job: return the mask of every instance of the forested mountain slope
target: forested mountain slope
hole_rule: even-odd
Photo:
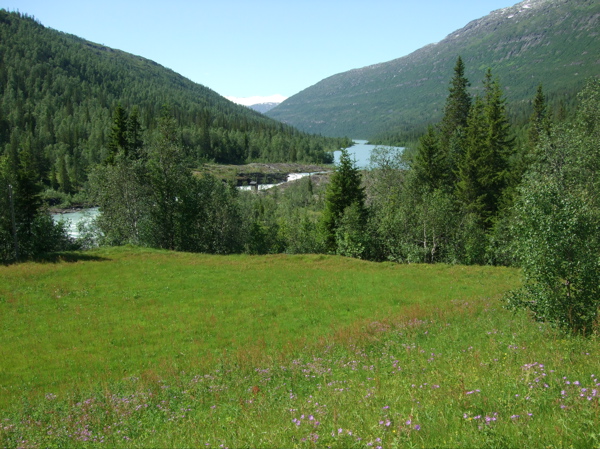
[[[32,18],[22,14],[0,10],[0,156],[27,151],[34,163],[39,179],[48,182],[54,171],[68,173],[71,188],[80,185],[89,166],[105,159],[116,108],[119,104],[130,114],[137,107],[137,118],[146,137],[154,131],[162,107],[167,103],[176,119],[181,141],[186,150],[190,164],[211,160],[226,163],[252,161],[288,161],[325,162],[332,156],[324,150],[340,148],[340,141],[307,135],[249,109],[232,103],[211,90],[149,60],[87,41],[78,37],[47,28]]]
[[[448,90],[448,80],[457,57],[461,55],[466,67],[466,75],[471,81],[473,89],[481,89],[485,70],[489,67],[500,79],[512,109],[534,97],[536,87],[541,83],[550,98],[573,95],[583,84],[587,77],[597,75],[600,70],[600,3],[596,0],[526,0],[511,7],[497,10],[482,18],[471,22],[439,42],[422,48],[405,57],[332,76],[293,96],[266,114],[303,130],[331,136],[348,135],[355,138],[375,138],[384,135],[400,135],[415,129],[423,129],[424,124],[439,120]]]

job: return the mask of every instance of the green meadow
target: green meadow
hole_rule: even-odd
[[[81,253],[67,253],[55,259],[0,267],[0,446],[5,447],[489,447],[599,447],[600,437],[598,394],[600,367],[596,338],[567,337],[549,327],[503,309],[502,294],[519,285],[519,270],[493,267],[375,263],[334,256],[303,255],[231,256],[202,255],[133,248],[109,248]]]

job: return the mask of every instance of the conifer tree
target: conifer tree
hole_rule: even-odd
[[[413,167],[419,183],[427,189],[431,191],[441,186],[444,182],[447,176],[447,171],[446,160],[440,146],[441,146],[439,133],[437,133],[434,127],[430,124],[426,134],[422,136],[419,142],[416,155],[415,155]]]
[[[484,227],[489,228],[500,207],[500,199],[507,185],[508,175],[508,161],[511,154],[513,141],[510,137],[510,128],[507,116],[505,102],[498,80],[493,78],[489,68],[484,79],[484,98],[478,97],[472,107],[467,123],[465,142],[466,151],[459,166],[457,187],[456,192],[465,211],[475,213]]]
[[[547,115],[546,99],[543,90],[542,84],[540,84],[537,89],[533,102],[533,111],[530,117],[528,135],[528,142],[530,151],[534,150],[538,143],[542,135],[549,135],[549,123]]]
[[[464,211],[468,213],[473,213],[481,217],[483,207],[483,190],[481,185],[482,159],[481,153],[486,143],[486,126],[484,112],[484,104],[482,98],[477,96],[468,117],[465,135],[465,153],[458,167],[458,180],[456,186],[456,195]]]
[[[123,107],[118,103],[113,115],[113,124],[109,138],[108,147],[109,152],[106,163],[113,164],[118,153],[122,152],[126,155],[128,144],[127,134],[128,128],[128,118],[127,113]]]
[[[487,209],[491,215],[495,215],[499,209],[501,196],[508,183],[509,175],[509,161],[512,154],[514,140],[510,135],[510,126],[506,109],[506,101],[497,78],[493,78],[489,68],[484,83],[486,94],[485,114],[488,128],[487,149],[490,169],[488,177],[485,181],[487,197]]]
[[[127,144],[127,152],[129,156],[135,159],[140,157],[141,150],[144,144],[142,137],[142,127],[139,120],[139,109],[136,105],[133,109],[127,121],[127,132],[126,136]]]
[[[364,189],[361,185],[361,174],[355,163],[351,160],[347,149],[343,149],[340,157],[340,161],[331,177],[331,179],[326,192],[325,205],[322,221],[325,237],[325,243],[327,250],[331,252],[335,251],[335,235],[346,209],[354,205],[355,209],[363,221],[365,214],[364,204],[365,196]]]
[[[462,58],[458,56],[454,69],[454,75],[450,83],[449,91],[444,110],[444,116],[440,128],[442,145],[447,147],[451,137],[459,128],[463,128],[467,125],[467,121],[471,105],[471,97],[467,90],[470,85],[469,81],[464,75],[465,67]]]

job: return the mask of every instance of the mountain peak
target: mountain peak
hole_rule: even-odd
[[[278,94],[269,96],[259,96],[243,97],[225,96],[225,98],[237,104],[246,106],[250,106],[258,104],[269,103],[273,103],[280,104],[288,98]]]
[[[312,133],[333,136],[348,135],[354,138],[375,139],[383,135],[411,135],[424,129],[427,124],[440,119],[448,92],[448,85],[456,59],[460,54],[465,64],[465,74],[471,81],[473,94],[481,88],[481,82],[488,67],[501,80],[509,105],[521,106],[534,96],[536,87],[542,83],[546,94],[550,96],[578,91],[585,79],[598,74],[600,43],[597,31],[600,27],[600,2],[587,0],[526,0],[509,7],[496,10],[481,18],[471,21],[436,44],[427,45],[404,57],[333,75],[291,97],[282,104],[268,112],[268,116]]]

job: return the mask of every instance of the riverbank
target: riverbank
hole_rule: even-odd
[[[208,163],[203,165],[200,169],[194,171],[196,175],[210,174],[226,182],[231,182],[238,186],[250,185],[251,183],[266,184],[279,184],[287,181],[289,175],[297,173],[318,173],[329,172],[333,170],[333,165],[306,164],[296,163],[254,163],[239,165],[228,165]]]

